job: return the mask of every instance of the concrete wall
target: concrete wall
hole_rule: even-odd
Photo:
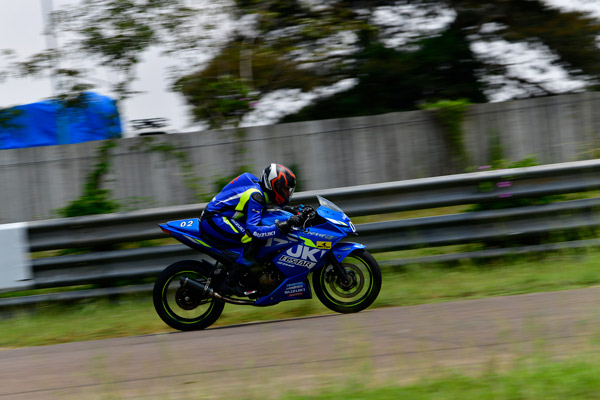
[[[356,185],[460,173],[466,170],[454,157],[432,112],[412,111],[365,117],[295,123],[231,130],[212,131],[152,137],[121,139],[111,153],[111,173],[105,179],[105,185],[113,191],[113,198],[122,202],[127,210],[194,203],[213,192],[216,178],[230,175],[243,166],[257,175],[269,162],[279,162],[294,168],[300,182],[300,190],[306,190]],[[469,166],[476,167],[490,163],[490,145],[499,139],[504,158],[515,161],[534,154],[542,164],[594,158],[600,139],[600,117],[596,111],[600,105],[600,93],[579,94],[470,106],[464,126]],[[80,196],[87,173],[95,167],[98,148],[104,142],[89,142],[80,144],[0,151],[0,223],[57,217],[55,210]],[[191,161],[192,170],[185,169],[185,160]],[[158,143],[166,143],[162,151],[156,149]]]

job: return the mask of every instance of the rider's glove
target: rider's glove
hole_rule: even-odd
[[[287,205],[282,208],[283,210],[291,213],[292,214],[300,214],[303,208],[303,206],[301,205],[297,207]]]
[[[285,221],[277,222],[276,225],[280,232],[287,235],[291,230],[293,228],[291,227],[300,226],[303,224],[303,220],[301,216],[299,215],[292,215],[289,219]]]
[[[309,215],[315,211],[314,208],[309,205],[301,205],[299,210],[302,214],[307,215]]]

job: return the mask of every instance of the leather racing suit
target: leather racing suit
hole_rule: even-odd
[[[276,235],[279,231],[276,225],[261,225],[262,213],[266,207],[269,200],[261,187],[259,178],[249,173],[243,173],[224,187],[221,192],[212,199],[206,207],[202,214],[200,228],[204,234],[226,248],[245,246],[244,250],[236,262],[245,265],[250,265],[251,261],[247,259],[254,256],[248,254],[249,245],[253,240],[261,242]]]

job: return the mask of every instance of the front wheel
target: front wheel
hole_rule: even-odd
[[[340,313],[355,313],[363,310],[372,304],[380,292],[382,281],[381,271],[375,259],[365,249],[357,249],[348,255],[341,263],[341,267],[345,270],[348,280],[344,281],[333,265],[328,265],[313,273],[313,285],[315,293],[319,299],[327,308]]]
[[[173,263],[160,273],[155,283],[153,291],[153,300],[155,309],[160,318],[169,326],[178,330],[187,331],[203,329],[213,324],[220,316],[224,308],[224,302],[210,297],[204,297],[187,287],[181,286],[180,279],[186,277],[205,284],[211,271],[210,264],[192,260],[186,260]]]

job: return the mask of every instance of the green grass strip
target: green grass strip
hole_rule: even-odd
[[[504,372],[490,371],[470,376],[459,373],[448,372],[439,377],[422,379],[414,383],[403,385],[386,385],[371,387],[363,383],[347,383],[344,387],[331,390],[326,388],[309,394],[286,394],[281,400],[335,400],[339,399],[350,400],[395,400],[400,399],[425,400],[531,400],[600,399],[600,366],[597,357],[591,362],[588,357],[579,357],[569,360],[556,361],[540,359],[526,365],[519,366]]]
[[[383,271],[383,284],[381,294],[372,307],[402,306],[549,291],[556,291],[588,287],[600,284],[600,250],[580,249],[549,254],[477,263],[464,263],[453,265],[412,265]],[[29,310],[4,310],[0,315],[0,348],[10,348],[42,345],[164,332],[172,330],[160,320],[154,311],[151,294],[124,296],[111,300],[90,299],[69,304],[40,304]],[[226,305],[224,312],[214,326],[332,313],[316,299],[285,302],[275,306],[262,308],[246,306]]]

